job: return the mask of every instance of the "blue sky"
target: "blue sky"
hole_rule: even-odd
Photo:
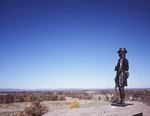
[[[114,68],[117,62],[118,58],[117,52],[120,47],[124,47],[128,50],[127,59],[129,60],[130,70],[129,69],[130,76],[128,80],[128,88],[150,87],[150,51],[149,53],[150,47],[150,1],[146,0],[126,0],[128,1],[112,0],[48,0],[0,0],[0,88],[20,88],[27,89],[50,88],[110,88],[114,87],[114,81],[115,73]]]

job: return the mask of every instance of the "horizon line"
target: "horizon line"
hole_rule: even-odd
[[[76,90],[80,89],[81,91],[81,89],[85,90],[90,89],[88,90],[99,89],[113,89],[116,87],[107,87],[105,88],[0,88],[0,90],[8,89],[9,90],[64,90],[75,89]],[[129,87],[131,88],[127,87],[125,88],[128,89],[150,89],[150,87]]]

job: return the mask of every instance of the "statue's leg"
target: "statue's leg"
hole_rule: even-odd
[[[120,100],[120,104],[122,100],[121,93],[121,87],[119,85],[119,90]]]
[[[120,103],[124,103],[125,101],[125,95],[124,90],[124,86],[120,86],[119,88],[120,98]]]
[[[125,103],[125,97],[124,86],[122,88],[122,103]]]

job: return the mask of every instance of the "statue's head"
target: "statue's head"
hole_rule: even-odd
[[[125,56],[127,52],[126,48],[120,48],[118,52],[117,50],[117,52],[120,58],[121,57],[125,57]]]

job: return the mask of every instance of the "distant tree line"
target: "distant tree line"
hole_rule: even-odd
[[[61,95],[57,95],[52,92],[45,93],[41,92],[28,92],[30,93],[26,92],[22,92],[20,93],[10,93],[0,94],[0,103],[6,103],[21,102],[27,102],[38,101],[36,100],[41,101],[60,101],[65,100],[65,96]]]
[[[86,100],[92,99],[92,95],[85,92],[41,92],[37,91],[39,92],[24,92],[8,93],[0,93],[0,103],[6,103],[21,102],[27,102],[38,101],[36,100],[41,101],[65,101],[66,99],[66,97],[79,98],[80,100],[83,99],[88,99]]]

